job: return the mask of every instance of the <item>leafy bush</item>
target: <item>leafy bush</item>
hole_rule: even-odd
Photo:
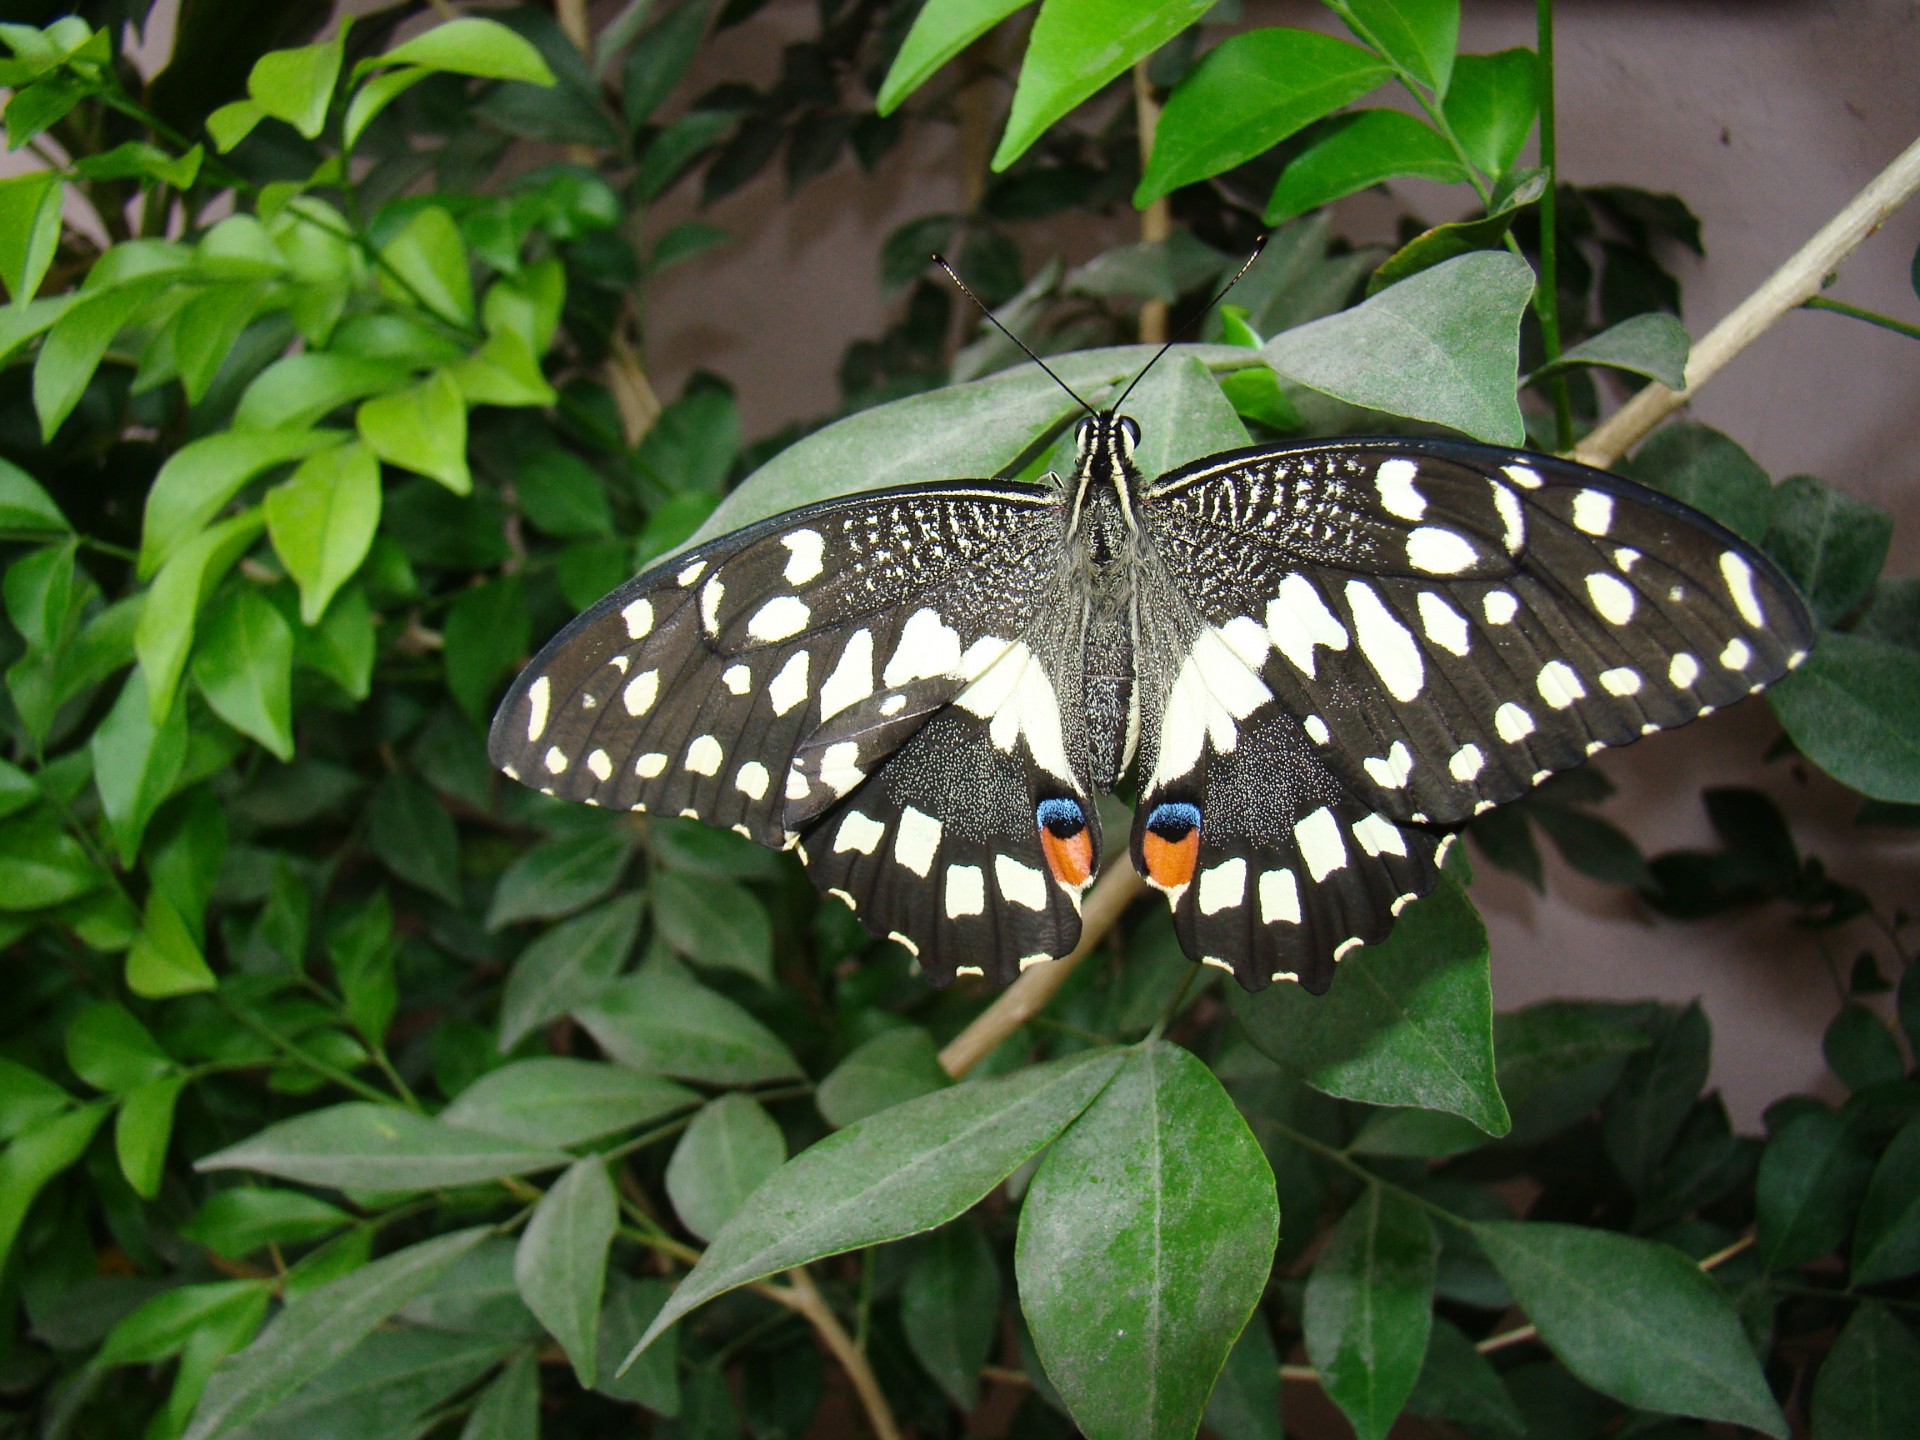
[[[1449,0],[1330,0],[1352,41],[1283,28],[1207,34],[1203,4],[1044,0],[978,204],[916,221],[888,244],[882,283],[910,286],[895,327],[845,357],[846,417],[747,453],[725,384],[703,376],[663,408],[646,377],[632,296],[652,274],[727,237],[695,220],[642,244],[634,217],[675,185],[724,195],[781,157],[791,186],[944,116],[946,67],[1017,5],[830,6],[769,87],[684,85],[705,36],[758,6],[628,5],[595,37],[519,9],[398,32],[399,8],[316,40],[307,10],[189,9],[169,68],[143,87],[103,17],[0,27],[8,136],[47,164],[0,185],[0,352],[6,760],[0,762],[0,924],[14,986],[0,1070],[0,1226],[7,1433],[165,1437],[625,1434],[796,1436],[851,1428],[954,1435],[990,1386],[1014,1389],[1020,1435],[1279,1437],[1281,1383],[1317,1384],[1367,1438],[1407,1411],[1471,1436],[1707,1433],[1708,1424],[1837,1438],[1913,1433],[1920,1297],[1920,1002],[1903,915],[1799,852],[1789,820],[1753,789],[1705,795],[1722,849],[1651,857],[1591,809],[1608,787],[1583,770],[1469,827],[1482,859],[1541,880],[1538,831],[1575,866],[1679,919],[1768,903],[1858,951],[1826,1040],[1845,1104],[1784,1096],[1759,1139],[1735,1134],[1708,1081],[1711,1033],[1699,1007],[1558,1001],[1496,1016],[1465,863],[1318,1000],[1285,986],[1249,997],[1182,962],[1163,906],[1128,907],[1125,875],[1089,899],[1097,963],[1040,968],[1018,1012],[966,983],[936,993],[782,858],[701,826],[559,806],[488,773],[481,729],[535,639],[684,539],[863,484],[1046,469],[1072,406],[992,333],[949,354],[950,295],[920,272],[940,245],[1083,394],[1126,382],[1152,351],[1127,342],[1198,310],[1268,223],[1281,228],[1201,344],[1181,345],[1130,402],[1160,469],[1255,437],[1441,426],[1500,443],[1570,444],[1600,419],[1608,370],[1682,384],[1687,352],[1663,255],[1699,234],[1678,200],[1553,175],[1550,67],[1529,51],[1459,56]],[[1817,766],[1865,796],[1861,824],[1910,830],[1920,812],[1920,581],[1883,577],[1888,517],[1811,476],[1773,483],[1730,437],[1680,422],[1641,445],[1629,469],[1766,545],[1827,627],[1807,667],[1771,694],[1786,764]],[[1459,184],[1474,213],[1375,251],[1333,240],[1317,206],[1399,174]],[[1022,260],[1027,221],[1120,209],[1147,206],[1149,236],[1069,271]],[[565,163],[501,169],[525,140],[568,146]],[[1136,106],[1077,108],[1134,70]],[[1415,109],[1352,108],[1386,84]],[[1517,163],[1540,118],[1540,167]]]

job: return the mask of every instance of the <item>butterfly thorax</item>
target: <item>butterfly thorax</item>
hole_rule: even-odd
[[[1095,787],[1109,792],[1132,759],[1139,728],[1139,699],[1135,685],[1136,596],[1138,574],[1146,543],[1135,516],[1142,476],[1131,456],[1139,433],[1132,420],[1108,412],[1087,418],[1079,427],[1065,550],[1070,591],[1083,608],[1083,706]]]

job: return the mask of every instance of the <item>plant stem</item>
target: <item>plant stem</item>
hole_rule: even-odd
[[[1143,58],[1132,67],[1133,95],[1141,166],[1144,173],[1151,155],[1160,109],[1147,74],[1147,61]],[[1138,338],[1143,344],[1164,344],[1168,333],[1168,306],[1165,300],[1149,299],[1142,303],[1139,313]],[[1141,239],[1147,243],[1163,243],[1171,234],[1170,206],[1167,197],[1163,196],[1149,203],[1141,215]]]
[[[1541,329],[1545,364],[1551,362],[1563,353],[1557,305],[1557,152],[1554,80],[1553,0],[1536,0],[1537,59],[1536,74],[1539,133],[1539,160],[1547,181],[1539,204],[1540,258],[1534,305]],[[1569,390],[1564,375],[1554,375],[1548,385],[1555,412],[1556,449],[1566,450],[1573,442],[1573,423]]]
[[[1648,385],[1573,448],[1573,459],[1600,467],[1611,465],[1682,405],[1735,356],[1786,313],[1814,298],[1835,266],[1920,188],[1920,139],[1911,144],[1803,246],[1693,347],[1687,366],[1685,387],[1677,392],[1657,382]]]
[[[788,1271],[789,1287],[766,1287],[770,1296],[807,1320],[820,1340],[846,1371],[877,1440],[901,1440],[901,1432],[867,1358],[856,1346],[827,1303],[804,1266]]]
[[[1920,328],[1881,313],[1821,296],[1815,296],[1804,301],[1801,308],[1812,310],[1821,310],[1848,316],[1920,341]]]
[[[248,1031],[273,1046],[283,1054],[317,1074],[369,1101],[384,1105],[393,1105],[396,1099],[348,1073],[317,1059],[249,1014],[240,1006],[216,990],[214,994],[216,1001],[227,1014]]]

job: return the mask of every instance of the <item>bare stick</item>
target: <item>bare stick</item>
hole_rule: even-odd
[[[1893,161],[1807,243],[1694,346],[1687,364],[1685,389],[1676,392],[1655,381],[1643,389],[1572,449],[1572,458],[1601,468],[1615,463],[1741,351],[1783,315],[1815,295],[1835,266],[1920,188],[1920,143],[1918,139]]]
[[[901,1440],[901,1432],[865,1354],[856,1345],[837,1319],[804,1266],[788,1270],[789,1287],[765,1287],[765,1293],[807,1320],[820,1340],[845,1370],[878,1440]]]
[[[1130,864],[1122,861],[1106,872],[1088,894],[1083,908],[1081,941],[1074,951],[1062,959],[1030,968],[940,1052],[939,1061],[948,1074],[957,1079],[965,1075],[1029,1018],[1043,1009],[1075,969],[1097,945],[1144,885]]]
[[[1147,61],[1143,59],[1133,65],[1132,82],[1141,165],[1144,172],[1150,158],[1161,107],[1153,95],[1147,72]],[[1142,304],[1139,314],[1139,339],[1142,343],[1161,344],[1168,339],[1168,306],[1165,300],[1149,299]],[[1172,231],[1169,200],[1163,196],[1149,203],[1141,215],[1141,239],[1147,243],[1165,242]]]

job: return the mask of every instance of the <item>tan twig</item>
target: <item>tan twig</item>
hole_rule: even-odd
[[[1150,158],[1161,107],[1153,94],[1147,71],[1147,60],[1136,61],[1132,71],[1133,92],[1141,162],[1143,173]],[[1142,304],[1139,314],[1139,341],[1145,344],[1165,344],[1168,327],[1168,306],[1165,300],[1149,299]],[[1169,200],[1163,196],[1149,203],[1141,215],[1141,239],[1146,242],[1165,242],[1172,231]]]
[[[1093,950],[1144,885],[1130,865],[1122,859],[1106,872],[1088,893],[1083,907],[1081,943],[1067,957],[1028,969],[939,1053],[939,1061],[947,1073],[956,1079],[965,1075],[1029,1018],[1043,1009],[1079,964]]]
[[[1894,160],[1808,242],[1692,348],[1686,370],[1686,388],[1676,392],[1657,382],[1648,385],[1578,444],[1571,453],[1574,459],[1603,468],[1616,462],[1687,400],[1729,361],[1781,317],[1818,293],[1835,266],[1920,188],[1920,143],[1918,139]]]
[[[605,363],[604,375],[619,415],[624,439],[629,448],[637,446],[658,419],[663,407],[652,385],[638,348],[628,336],[624,324],[613,335]],[[631,319],[631,302],[625,302],[628,313],[623,319]]]
[[[803,1318],[812,1326],[820,1340],[845,1370],[878,1440],[901,1440],[900,1429],[865,1354],[856,1346],[827,1303],[804,1266],[787,1271],[789,1286],[764,1286],[756,1287]]]
[[[591,56],[592,39],[587,0],[555,0],[555,14],[557,23],[570,42],[584,55]]]

